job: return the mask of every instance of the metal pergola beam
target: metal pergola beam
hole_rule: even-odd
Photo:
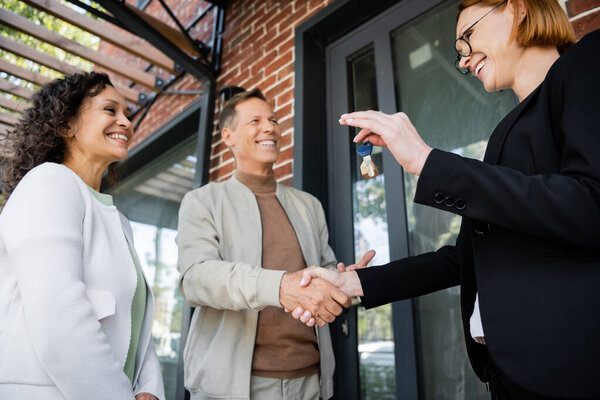
[[[42,75],[10,63],[1,59],[0,60],[0,71],[4,72],[8,74],[40,86],[42,86],[52,81],[53,80]]]
[[[15,125],[19,121],[19,117],[13,114],[6,113],[4,112],[0,112],[0,123],[3,123],[7,125]]]
[[[64,74],[68,74],[81,73],[85,71],[57,59],[47,54],[31,48],[19,42],[14,41],[0,35],[0,48],[39,64],[55,70]],[[130,88],[116,84],[115,87],[122,93],[124,97],[131,101],[139,104],[138,92]],[[2,69],[1,64],[0,69]]]
[[[0,8],[0,23],[12,28],[20,31],[72,54],[88,60],[99,66],[130,79],[151,89],[156,90],[155,85],[155,77],[150,74],[129,66],[118,61],[105,54],[84,46],[42,26],[34,23],[28,19]]]
[[[13,126],[0,122],[0,134],[6,134],[9,130],[13,129]]]
[[[16,101],[8,98],[4,96],[0,95],[0,107],[13,111],[20,113],[21,113],[27,108],[31,106],[31,105],[32,104],[19,101]]]
[[[141,58],[163,69],[172,74],[175,74],[175,66],[173,61],[155,48],[147,43],[129,34],[116,30],[106,22],[98,21],[85,15],[77,12],[68,7],[56,2],[51,2],[47,0],[21,0],[25,3],[55,17],[71,24],[96,36],[109,43]]]
[[[34,92],[33,90],[10,83],[9,81],[4,79],[0,79],[0,91],[11,94],[15,96],[30,100],[32,99]]]
[[[186,53],[177,45],[170,40],[146,19],[141,17],[138,13],[125,4],[114,0],[98,0],[98,3],[113,15],[119,22],[121,26],[126,26],[129,31],[140,37],[144,38],[162,52],[191,74],[210,90],[214,90],[215,78],[212,70],[201,62],[191,57]]]

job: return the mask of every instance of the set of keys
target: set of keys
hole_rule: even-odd
[[[371,155],[373,147],[372,143],[367,141],[358,146],[356,150],[357,154],[363,157],[363,161],[360,166],[360,170],[362,175],[365,179],[369,179],[374,177],[378,175],[379,173],[376,166],[371,159]]]

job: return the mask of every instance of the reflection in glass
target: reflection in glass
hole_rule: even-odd
[[[423,138],[430,146],[453,152],[471,158],[482,159],[487,141],[494,127],[515,104],[512,92],[488,94],[483,89],[480,82],[472,77],[459,74],[454,67],[455,52],[454,47],[457,1],[448,1],[391,32],[392,53],[394,65],[396,98],[398,110],[406,113]],[[465,349],[460,308],[460,288],[456,287],[421,297],[417,300],[418,320],[418,344],[421,363],[422,390],[424,399],[490,399],[485,386],[478,381],[470,366]],[[409,237],[409,253],[413,255],[436,250],[446,244],[454,244],[461,222],[460,216],[413,203],[418,177],[405,173],[405,183]]]
[[[117,207],[131,222],[134,238],[134,244],[148,282],[154,293],[155,311],[152,333],[165,384],[166,400],[174,400],[176,395],[183,307],[185,303],[177,287],[178,274],[177,267],[177,247],[175,241],[179,206],[184,194],[193,189],[196,163],[196,140],[189,140],[164,155],[122,182],[112,191]]]
[[[358,318],[358,327],[361,399],[396,399],[394,348],[391,305],[389,304],[367,311],[361,307],[357,308]],[[353,145],[351,160],[353,211],[354,219],[354,246],[355,262],[358,262],[368,249],[376,249],[376,255],[371,264],[378,265],[389,262],[389,251],[388,230],[385,197],[385,180],[382,159],[381,148],[374,148],[371,157],[381,174],[367,181],[361,176],[359,168],[363,158],[358,156]],[[371,45],[349,56],[347,61],[348,65],[350,111],[377,109],[377,97],[374,52]],[[349,132],[348,140],[351,142],[356,133],[353,127]]]

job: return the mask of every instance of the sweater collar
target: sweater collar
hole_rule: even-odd
[[[235,172],[235,176],[237,180],[247,187],[255,194],[268,194],[275,193],[277,188],[277,184],[275,179],[274,174],[268,175],[266,176],[262,175],[258,175],[236,170]]]

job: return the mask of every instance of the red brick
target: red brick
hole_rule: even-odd
[[[276,179],[292,174],[292,162],[287,162],[289,163],[280,166],[276,166],[274,169],[274,174]]]
[[[292,36],[292,37],[283,42],[278,48],[278,52],[281,54],[285,53],[287,50],[292,49],[294,48],[295,42],[295,37]]]
[[[293,159],[293,147],[290,147],[280,152],[278,159],[276,163],[276,164],[280,164],[288,160],[289,160]]]
[[[233,158],[233,154],[231,150],[230,150],[226,152],[222,155],[222,161],[225,162]]]
[[[293,85],[293,81],[292,77],[289,77],[282,81],[277,83],[277,85],[271,88],[266,92],[264,93],[266,98],[273,98],[288,88],[292,87]]]
[[[257,27],[262,26],[262,25],[259,21],[263,19],[264,19],[266,8],[264,4],[261,4],[257,9],[253,11],[243,23],[244,25],[249,27],[251,26],[256,28]]]
[[[250,71],[252,75],[258,74],[262,70],[268,65],[269,61],[266,57],[263,57],[255,62],[251,67],[251,71]]]
[[[258,82],[262,79],[262,71],[259,75],[255,75],[255,76],[250,75],[248,79],[245,80],[240,82],[239,85],[240,86],[248,90],[253,89],[257,86]]]
[[[249,48],[252,44],[257,43],[264,37],[266,33],[266,29],[261,26],[259,26],[254,28],[254,32],[242,41],[239,46],[241,47],[242,51],[243,53],[245,49]]]
[[[322,10],[320,8],[316,8],[306,14],[302,15],[299,19],[295,21],[293,27],[295,28],[297,27],[314,15],[320,11]]]
[[[277,81],[276,77],[274,76],[270,76],[263,80],[258,86],[263,92],[263,93],[269,88],[274,85]]]
[[[283,135],[280,142],[280,147],[282,148],[287,146],[291,144],[292,142],[292,134],[290,133],[286,133],[288,134]]]
[[[214,154],[218,154],[222,152],[227,149],[226,143],[222,142],[214,146],[212,151]],[[220,139],[220,134],[218,136]]]
[[[279,124],[280,130],[282,133],[293,127],[294,119],[292,118],[287,118],[282,121],[279,121]]]
[[[214,181],[219,179],[232,172],[234,168],[234,162],[230,162],[230,163],[224,165],[213,171],[209,173],[209,179],[210,181]]]
[[[280,30],[279,34],[275,36],[268,38],[264,45],[266,52],[276,48],[288,39],[293,37],[293,29],[287,27],[282,30]],[[275,55],[279,55],[282,52],[276,52]]]
[[[292,88],[282,93],[276,97],[276,103],[278,107],[289,102],[290,101],[294,99],[294,89]]]
[[[217,156],[215,157],[210,159],[209,167],[211,170],[223,162],[221,161],[223,161],[221,156]]]
[[[292,104],[289,104],[276,111],[276,115],[278,120],[283,119],[288,116],[291,115],[292,109]]]
[[[582,37],[586,34],[592,31],[600,28],[600,11],[593,13],[580,18],[572,22],[573,27],[575,31],[576,36],[578,39]]]
[[[292,50],[288,50],[287,52],[283,54],[278,57],[265,68],[265,75],[269,75],[275,72],[290,63],[293,59],[293,54]]]
[[[286,20],[286,25],[290,26],[294,26],[294,22],[298,20],[300,18],[307,13],[307,9],[305,1],[301,4],[297,4],[300,2],[295,2],[294,5],[295,3],[294,11],[290,14]]]
[[[243,31],[237,36],[236,37],[231,39],[231,41],[229,45],[232,47],[234,47],[238,45],[247,37],[251,34],[251,30],[249,27]]]
[[[600,0],[568,0],[566,3],[566,7],[569,17],[573,17],[584,12],[592,9],[596,7],[600,6]]]

